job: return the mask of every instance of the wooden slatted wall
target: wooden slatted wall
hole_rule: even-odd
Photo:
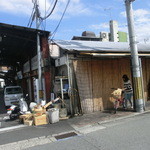
[[[123,59],[115,59],[95,60],[91,60],[85,61],[77,60],[73,62],[74,70],[75,71],[78,88],[81,101],[81,106],[84,113],[88,113],[96,111],[99,111],[113,107],[112,98],[111,96],[112,90],[111,88],[123,88],[123,84],[122,77],[123,74],[127,74],[130,78],[131,80],[131,74],[130,59],[126,58],[121,58]],[[147,80],[150,79],[150,75],[150,71],[146,71],[150,66],[150,61],[148,60],[143,60],[142,64],[147,67],[143,67],[144,85],[146,84]],[[146,91],[146,86],[144,86],[144,90]],[[146,76],[149,76],[149,78],[147,79]]]

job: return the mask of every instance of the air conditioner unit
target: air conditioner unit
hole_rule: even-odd
[[[102,40],[109,41],[109,33],[107,32],[100,32],[100,38],[102,38]]]
[[[67,60],[65,56],[63,56],[61,57],[56,59],[55,61],[55,65],[56,67],[64,65],[67,63]]]

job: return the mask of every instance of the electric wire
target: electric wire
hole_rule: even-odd
[[[41,25],[40,23],[42,30],[46,31],[45,30],[45,22],[44,24],[43,20],[41,20]]]
[[[46,26],[46,21],[47,17],[49,17],[51,15],[55,8],[58,0],[55,0],[55,3],[50,13],[46,16],[46,0],[45,1],[45,17],[40,17],[40,15],[38,15],[39,21],[38,29],[42,24],[43,30],[45,30]],[[43,20],[44,21],[45,19],[45,26],[44,24]],[[40,14],[40,13],[41,12],[37,13]],[[54,2],[54,1],[53,0],[53,2]],[[39,12],[39,9],[38,10]]]
[[[35,5],[36,4],[34,4],[31,15],[29,19],[29,23],[28,21],[27,27],[31,27],[33,20],[34,13]],[[30,25],[29,26],[29,24],[30,24]]]
[[[51,5],[52,7],[55,0],[54,0],[52,1],[51,2],[51,3],[49,7],[46,12],[46,14],[50,11],[51,7]]]
[[[36,15],[34,12],[32,19],[32,20],[29,26],[31,28],[32,25],[35,18],[35,14]]]
[[[46,27],[46,18],[45,21],[45,25],[43,22],[44,29],[45,31]],[[46,16],[46,0],[45,1],[45,18]]]
[[[46,16],[42,17],[40,15],[39,9],[35,8],[38,6],[36,6],[36,2],[34,0],[32,1],[34,4],[30,18],[27,26],[30,27],[32,26],[34,20],[36,15],[38,15],[39,21],[38,27],[37,27],[38,29],[41,25],[45,31],[46,27],[46,20],[53,12],[57,4],[58,0],[53,0],[52,2],[53,6],[49,14],[47,15],[46,15],[49,10],[50,10],[51,6],[49,8],[47,12],[46,9],[46,0],[45,1],[45,15]],[[43,21],[45,20],[45,25]],[[37,9],[38,12],[36,12]]]
[[[48,15],[44,17],[39,17],[43,20],[44,20],[48,18],[53,12],[55,8],[58,1],[59,0],[55,0],[55,1],[54,5],[52,9]]]
[[[58,24],[52,34],[51,39],[52,41],[59,27],[64,16],[69,5],[70,1],[71,0],[68,0],[67,4],[66,5],[65,9],[62,15]]]
[[[50,5],[48,9],[46,10],[47,5],[46,4],[46,0],[45,1],[45,18],[48,12],[49,12],[55,1],[55,0],[50,1]],[[45,21],[45,26],[43,23],[44,29],[45,31],[46,27],[46,18]]]
[[[31,21],[31,19],[33,15],[33,9],[29,19],[27,26],[28,28]]]

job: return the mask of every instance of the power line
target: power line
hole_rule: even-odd
[[[49,12],[51,8],[51,5],[52,7],[55,0],[54,0],[52,1],[51,2],[51,3],[49,7],[46,12],[47,15],[47,11],[48,12]],[[46,15],[45,15],[45,16],[46,16]]]
[[[45,21],[45,25],[43,22],[44,29],[45,31],[46,27],[46,18]],[[47,4],[46,6],[46,0],[45,1],[45,18],[46,16],[46,8]]]
[[[50,13],[46,16],[46,0],[45,1],[45,17],[41,17],[40,14],[40,12],[38,8],[35,8],[35,1],[32,2],[34,2],[34,6],[33,10],[36,9],[37,13],[36,11],[37,14],[36,15],[38,16],[39,20],[38,29],[41,24],[42,24],[44,31],[46,27],[46,20],[53,12],[55,8],[58,1],[59,0],[55,0],[54,6],[53,7]],[[30,28],[35,18],[35,11],[34,14],[32,16],[32,20],[30,24]],[[45,20],[45,24],[44,26],[43,20]],[[38,7],[37,5],[36,7]],[[54,1],[53,0],[53,2],[54,2]]]
[[[43,20],[44,20],[48,18],[53,12],[55,8],[58,1],[59,0],[55,0],[55,1],[54,5],[52,9],[48,15],[44,17],[39,17]]]
[[[36,16],[35,12],[34,12],[31,23],[30,23],[29,27],[31,27],[33,22],[35,18],[35,14]]]
[[[46,11],[46,0],[45,1],[45,16],[43,17],[46,17],[46,14],[49,12],[55,1],[56,0],[52,0],[48,9]],[[43,27],[45,31],[46,28],[46,18],[45,21],[45,25],[43,22]]]
[[[47,16],[46,13],[46,0],[45,1],[45,16],[43,17],[40,16],[40,12],[38,8],[38,5],[36,4],[36,0],[32,0],[32,1],[34,4],[34,5],[30,18],[27,26],[30,27],[32,26],[33,20],[34,22],[36,15],[39,19],[39,22],[37,27],[38,29],[41,24],[42,24],[42,25],[45,31],[46,25],[46,20],[53,12],[57,4],[58,0],[53,0],[52,2],[53,6],[49,14]],[[69,4],[70,0],[68,0],[66,7],[60,21],[55,30],[54,33],[56,32],[62,20],[67,8]],[[45,24],[44,26],[43,20],[45,20]],[[51,8],[50,6],[48,10]]]
[[[32,24],[34,19],[33,20],[35,13],[34,14],[35,5],[36,4],[34,4],[31,15],[29,21],[27,25],[27,27],[31,27]],[[30,24],[30,25],[29,26],[29,24]]]
[[[52,34],[52,38],[50,39],[53,39],[59,27],[64,16],[69,5],[70,1],[71,0],[68,0],[67,4],[66,5],[65,9],[59,22],[57,26]]]

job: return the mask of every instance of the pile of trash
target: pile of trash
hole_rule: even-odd
[[[54,123],[59,122],[59,115],[60,113],[58,108],[51,108],[47,109],[50,105],[59,100],[59,98],[54,99],[56,100],[51,101],[44,105],[42,103],[40,104],[31,103],[30,106],[30,108],[31,112],[27,112],[24,114],[19,116],[19,118],[20,122],[25,123],[23,124],[31,126],[33,125],[37,126],[40,125],[44,125],[50,123]]]

